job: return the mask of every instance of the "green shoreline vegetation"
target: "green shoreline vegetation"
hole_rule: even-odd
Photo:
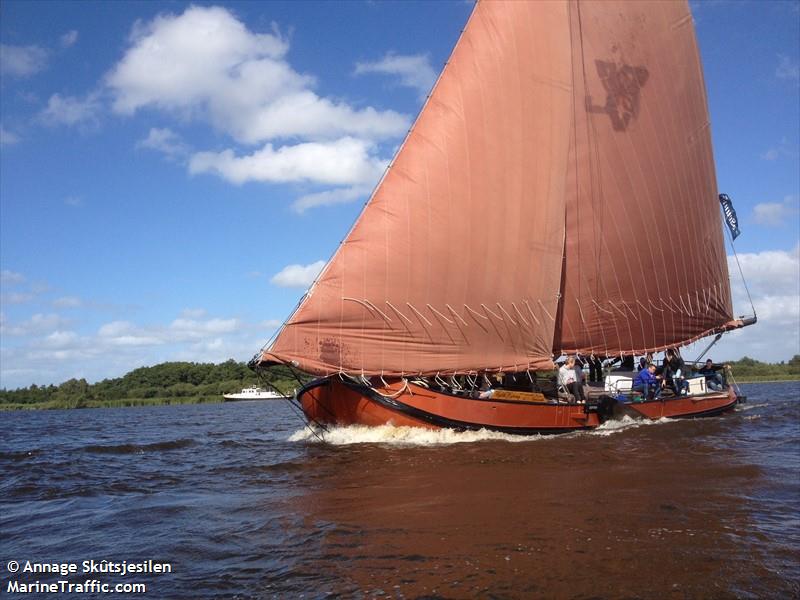
[[[169,362],[149,367],[138,368],[119,378],[108,379],[92,384],[83,379],[71,379],[59,385],[37,386],[12,390],[0,389],[0,410],[95,408],[211,403],[224,401],[222,394],[240,392],[244,387],[259,386],[267,389],[271,386],[283,393],[291,393],[299,384],[288,368],[280,366],[269,368],[260,378],[244,363],[237,362],[232,359],[220,364],[181,362]]]
[[[237,392],[248,386],[274,387],[284,394],[290,394],[299,384],[288,368],[282,366],[270,367],[260,378],[244,364],[231,359],[221,364],[178,362],[169,362],[149,367],[138,368],[121,377],[90,384],[84,379],[71,379],[59,385],[37,386],[12,390],[0,389],[0,410],[95,408],[209,403],[222,402],[224,393]],[[730,363],[736,383],[747,383],[790,381],[800,381],[800,355],[796,355],[787,362],[765,363],[746,357]],[[311,377],[303,376],[305,382]]]

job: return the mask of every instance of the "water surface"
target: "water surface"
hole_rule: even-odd
[[[9,579],[6,561],[155,560],[172,564],[172,574],[96,577],[104,582],[146,582],[147,597],[192,598],[384,597],[409,598],[792,598],[800,594],[800,383],[742,385],[750,402],[728,416],[690,421],[610,423],[596,432],[529,438],[483,433],[429,432],[404,428],[341,428],[328,433],[324,443],[304,428],[292,408],[281,401],[134,408],[2,413],[4,435],[0,441],[0,552],[3,592]],[[45,576],[18,576],[19,581],[64,579]],[[83,582],[87,577],[80,573],[66,579]]]

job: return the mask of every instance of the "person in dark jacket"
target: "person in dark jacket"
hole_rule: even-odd
[[[603,358],[595,355],[591,355],[588,360],[589,370],[589,382],[603,382],[603,367],[602,362]]]
[[[633,382],[632,391],[641,392],[645,400],[649,399],[651,392],[653,399],[659,399],[661,394],[661,388],[660,377],[655,376],[655,365],[650,364],[647,368],[640,371],[636,376]]]
[[[676,396],[684,395],[688,395],[689,384],[686,380],[688,373],[685,363],[679,353],[675,350],[668,349],[665,354],[664,371],[663,375],[664,379],[674,392]]]
[[[722,377],[718,370],[722,367],[714,365],[712,359],[707,359],[703,367],[699,370],[699,374],[704,375],[706,380],[706,384],[708,388],[714,391],[722,391],[724,388],[724,382]]]

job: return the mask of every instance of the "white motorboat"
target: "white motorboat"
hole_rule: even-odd
[[[272,390],[265,390],[256,386],[252,386],[247,388],[243,388],[239,393],[223,394],[225,401],[250,400],[264,400],[283,399],[286,397]]]

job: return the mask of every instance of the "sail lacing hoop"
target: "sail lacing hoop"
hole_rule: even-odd
[[[525,319],[514,302],[511,302],[512,307],[516,313],[522,323],[529,327],[530,323]]]
[[[518,324],[503,306],[498,302],[496,304],[501,311],[508,319],[514,326],[518,326]]]
[[[430,304],[426,304],[427,308],[428,308],[436,315],[440,317],[450,324],[455,325],[455,322],[453,321],[436,309]]]
[[[452,315],[456,318],[466,327],[468,327],[468,323],[448,304],[445,304],[446,308],[450,311]]]
[[[683,300],[683,296],[679,295],[680,302],[683,307],[685,311],[685,315],[692,316],[692,313],[690,309],[686,307],[686,305]]]
[[[406,302],[406,305],[421,319],[429,326],[432,327],[433,325],[428,319],[409,302]]]
[[[464,304],[464,307],[473,315],[481,318],[488,321],[490,319],[486,316],[481,314],[474,310],[466,304]]]
[[[599,310],[605,313],[614,315],[613,311],[605,310],[607,309],[602,308],[598,302],[592,298],[592,302],[596,307]]]
[[[609,305],[617,311],[623,318],[627,319],[628,317],[627,313],[623,310],[616,306],[613,302],[609,300]]]
[[[532,310],[528,300],[524,300],[524,302],[527,308],[529,313],[533,319],[538,324],[536,325],[541,325],[541,323]]]
[[[680,307],[674,300],[672,297],[668,298],[671,304],[670,309],[674,312],[676,312],[680,314],[686,314],[685,310]],[[666,305],[666,302],[663,303]]]
[[[555,322],[555,318],[551,315],[542,302],[539,298],[538,303],[547,316],[553,321]],[[561,294],[557,295],[560,296],[560,295]]]
[[[408,383],[407,379],[401,378],[403,384],[400,390],[399,390],[393,394],[381,394],[386,397],[393,398],[398,397],[404,393],[408,390],[410,394],[411,392]]]
[[[484,304],[482,303],[479,305],[490,315],[494,317],[503,323],[504,319],[503,318],[492,311]]]
[[[407,322],[412,325],[415,324],[407,317],[389,301],[385,300],[386,304],[399,316]]]
[[[348,297],[342,297],[342,300],[347,301],[354,302],[359,304],[366,308],[370,313],[377,312],[391,327],[392,320],[379,309],[372,303],[368,300],[360,300],[356,298]]]
[[[639,320],[637,315],[636,314],[631,308],[626,301],[622,300],[622,304],[627,308],[633,318],[638,321]]]
[[[381,315],[381,317],[389,323],[393,322],[392,321],[390,317],[389,317],[385,314],[376,306],[370,301],[366,299],[364,301],[371,307]]]

